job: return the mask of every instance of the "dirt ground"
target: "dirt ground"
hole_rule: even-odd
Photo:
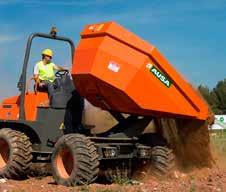
[[[51,177],[39,178],[32,178],[22,181],[6,180],[6,182],[0,180],[0,192],[64,192],[75,192],[79,191],[84,192],[153,192],[177,192],[175,191],[182,192],[226,192],[226,163],[221,159],[219,162],[217,159],[217,163],[211,168],[206,168],[198,169],[184,173],[186,172],[174,171],[169,179],[158,179],[152,176],[147,175],[141,180],[135,183],[122,185],[116,184],[107,185],[99,184],[95,183],[88,186],[64,187],[65,186],[56,185]]]
[[[131,185],[121,185],[115,184],[109,185],[93,184],[88,186],[72,187],[67,187],[56,185],[53,181],[51,177],[42,178],[42,179],[33,178],[23,181],[19,181],[7,180],[6,183],[0,183],[0,191],[3,192],[11,191],[14,192],[51,192],[74,192],[72,191],[91,192],[147,192],[151,191],[158,192],[165,192],[163,191],[172,192],[176,191],[181,192],[226,192],[226,170],[218,167],[210,168],[204,168],[200,170],[196,170],[189,173],[174,172],[173,176],[166,180],[162,180],[149,176],[139,183]]]

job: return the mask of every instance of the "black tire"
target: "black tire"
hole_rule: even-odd
[[[57,184],[60,184],[66,186],[73,186],[78,185],[89,184],[93,182],[97,179],[99,170],[99,162],[98,157],[97,150],[93,142],[89,139],[83,135],[79,134],[70,134],[62,136],[56,144],[53,152],[51,161],[52,171],[53,177]]]
[[[32,158],[32,145],[28,138],[24,133],[7,128],[4,128],[0,130],[0,177],[4,178],[15,179],[22,179],[26,178],[31,164]]]
[[[157,176],[168,176],[172,171],[175,166],[175,157],[172,150],[165,146],[156,146],[152,148],[152,150],[151,165],[153,174]]]

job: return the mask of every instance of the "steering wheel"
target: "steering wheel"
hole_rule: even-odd
[[[67,70],[60,70],[56,72],[55,75],[56,77],[61,78],[64,76],[69,74],[69,71]]]

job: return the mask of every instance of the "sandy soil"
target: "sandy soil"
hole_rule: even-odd
[[[6,180],[6,182],[0,184],[0,192],[5,192],[9,191],[16,192],[53,192],[71,192],[75,191],[88,192],[136,192],[147,192],[151,191],[158,192],[165,192],[163,191],[172,192],[176,192],[174,191],[183,192],[226,192],[226,169],[223,165],[216,165],[212,168],[206,168],[198,169],[191,171],[187,173],[183,173],[178,171],[174,171],[170,178],[166,179],[158,179],[152,176],[146,176],[136,184],[119,185],[117,184],[107,185],[99,184],[95,183],[88,186],[66,187],[54,184],[52,177],[38,178],[32,178],[22,181]]]

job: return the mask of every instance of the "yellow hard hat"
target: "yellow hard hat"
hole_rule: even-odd
[[[50,49],[46,49],[42,51],[42,55],[46,55],[52,57],[53,55],[53,51]]]

